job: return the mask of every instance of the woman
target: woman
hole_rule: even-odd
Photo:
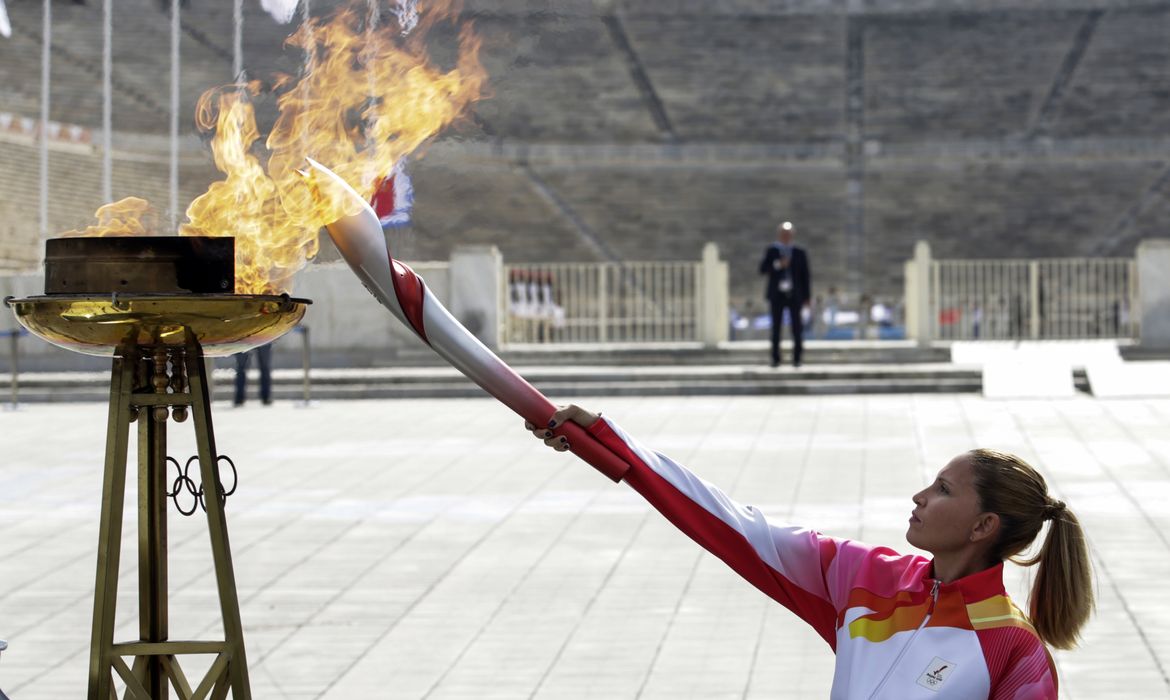
[[[552,432],[566,420],[575,421],[632,466],[623,479],[687,535],[728,564],[746,580],[811,624],[837,654],[831,697],[845,699],[982,698],[1024,700],[1057,698],[1057,676],[1046,646],[1072,648],[1094,605],[1088,555],[1081,526],[1063,502],[1051,499],[1042,476],[1016,456],[980,449],[956,456],[929,486],[915,495],[906,540],[933,555],[932,559],[825,536],[805,528],[769,523],[757,509],[737,503],[666,456],[648,450],[607,420],[572,404],[555,412],[547,428],[525,427],[558,451],[568,450],[568,441]],[[1006,559],[1038,567],[1026,616],[1008,598],[1001,577]],[[1046,521],[1051,524],[1039,552],[1031,559],[1016,559],[1036,538]]]

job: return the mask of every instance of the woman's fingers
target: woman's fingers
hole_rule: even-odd
[[[588,427],[598,420],[599,414],[594,413],[574,404],[569,404],[558,409],[551,417],[548,426],[550,428],[555,428],[563,424],[566,420],[570,420],[584,427]]]
[[[545,445],[559,451],[563,451],[569,448],[568,439],[563,436],[550,436],[544,440]]]
[[[571,421],[583,427],[589,427],[599,419],[599,415],[573,404],[557,408],[546,427],[538,427],[529,421],[525,421],[525,429],[533,433],[535,437],[542,440],[548,446],[559,452],[568,451],[570,447],[568,440],[565,436],[554,434],[555,430],[567,421]]]

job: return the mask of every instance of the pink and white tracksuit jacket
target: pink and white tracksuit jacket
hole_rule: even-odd
[[[731,567],[746,580],[808,622],[837,654],[831,698],[839,700],[868,699],[908,700],[950,698],[990,698],[994,700],[1034,700],[1057,698],[1057,676],[1050,656],[1024,614],[1009,600],[1002,582],[1002,564],[944,585],[933,578],[931,559],[826,536],[805,528],[769,523],[760,510],[741,505],[666,456],[649,451],[603,417],[588,429],[595,437],[632,466],[623,479],[688,536]]]

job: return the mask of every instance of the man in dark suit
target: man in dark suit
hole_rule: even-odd
[[[772,320],[771,335],[771,349],[772,367],[780,365],[780,336],[784,313],[787,309],[794,342],[793,362],[795,367],[801,367],[803,344],[803,327],[802,310],[809,305],[810,297],[811,276],[807,255],[804,250],[793,245],[795,229],[791,222],[784,222],[777,229],[777,241],[768,247],[760,264],[760,274],[768,275],[765,297],[770,303]]]

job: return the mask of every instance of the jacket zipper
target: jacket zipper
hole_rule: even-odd
[[[940,580],[934,579],[931,592],[931,603],[926,615],[911,637],[903,647],[894,661],[890,666],[882,680],[870,696],[870,700],[877,698],[892,674],[920,631],[926,626],[932,616],[934,608],[937,602],[938,593],[940,585]]]

